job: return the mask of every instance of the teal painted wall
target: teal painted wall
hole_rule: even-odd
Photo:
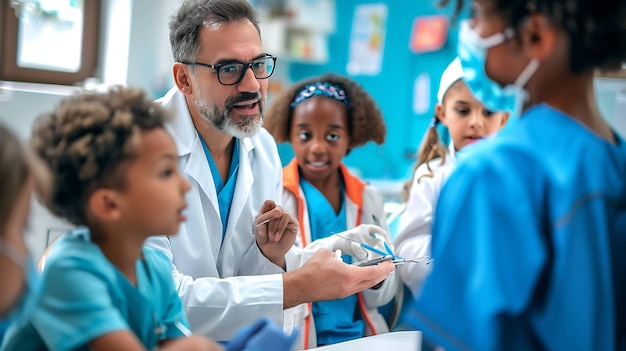
[[[385,144],[381,146],[371,143],[352,151],[345,161],[348,166],[358,171],[363,179],[397,180],[409,178],[414,160],[414,155],[433,114],[440,74],[456,54],[457,25],[452,24],[449,30],[448,39],[442,50],[424,54],[416,54],[410,51],[409,44],[412,24],[415,17],[420,16],[451,13],[452,7],[443,9],[436,7],[436,0],[412,1],[374,1],[336,0],[337,22],[336,33],[329,37],[328,45],[330,59],[328,63],[323,65],[315,64],[290,63],[290,79],[294,82],[304,78],[329,72],[347,75],[346,68],[349,55],[348,49],[355,8],[359,4],[387,3],[388,9],[383,58],[381,73],[376,76],[352,76],[362,84],[379,104],[386,120],[388,132]],[[430,108],[428,112],[418,115],[413,112],[413,88],[416,78],[425,71],[430,77]],[[278,146],[282,159],[285,164],[292,158],[293,154],[288,143]]]

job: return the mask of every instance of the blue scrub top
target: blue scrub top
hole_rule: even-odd
[[[327,345],[359,338],[364,335],[364,325],[358,309],[358,295],[352,295],[342,299],[319,302],[314,302],[312,308],[317,336],[317,345]],[[311,239],[315,240],[325,238],[335,233],[343,232],[347,229],[346,222],[345,201],[342,201],[340,210],[337,214],[332,206],[321,192],[301,176],[299,181],[307,203],[311,230]],[[344,185],[342,180],[340,189],[341,199],[345,198]],[[345,263],[352,263],[352,257],[344,254],[343,259]]]
[[[226,231],[228,218],[231,205],[235,190],[239,164],[239,140],[234,137],[234,148],[226,183],[225,184],[221,178],[219,170],[204,140],[200,137],[201,142],[212,174],[218,200],[222,230],[222,242]]]
[[[99,247],[91,242],[87,229],[77,229],[63,236],[54,246],[48,258],[42,278],[44,286],[36,308],[26,324],[12,325],[7,332],[2,350],[88,350],[87,344],[95,338],[119,330],[130,330],[148,350],[156,348],[161,340],[180,337],[189,333],[187,320],[171,276],[171,262],[162,252],[147,248],[142,249],[143,257],[136,261],[137,286],[132,285],[128,280],[103,254]]]
[[[11,322],[12,322],[10,318],[7,318],[0,320],[0,345],[1,345],[5,334],[8,328],[11,324]]]
[[[626,143],[619,137],[616,145],[599,138],[573,119],[544,104],[531,109],[513,126],[504,130],[492,140],[472,147],[472,155],[460,161],[457,168],[442,190],[436,211],[433,230],[432,253],[434,257],[434,267],[413,307],[413,327],[423,331],[424,339],[443,345],[449,350],[464,349],[487,350],[613,350],[626,348]]]

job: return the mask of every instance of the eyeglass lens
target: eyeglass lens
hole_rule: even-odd
[[[248,63],[233,63],[220,66],[218,72],[218,78],[222,84],[235,84],[241,81],[248,67],[252,68],[254,74],[257,79],[264,79],[269,77],[273,73],[274,67],[274,57],[263,57]]]

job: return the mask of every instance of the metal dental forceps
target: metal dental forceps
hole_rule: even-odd
[[[407,263],[420,263],[424,261],[426,265],[430,264],[433,259],[427,256],[425,256],[413,259],[404,259],[397,256],[393,257],[394,256],[387,255],[364,261],[353,263],[353,265],[361,267],[376,265],[383,262],[390,261],[396,266],[401,265]]]
[[[395,255],[391,249],[388,245],[386,241],[382,241],[386,251],[386,253],[369,245],[343,236],[339,234],[334,234],[346,240],[354,242],[358,244],[363,248],[369,251],[379,254],[381,256],[369,260],[353,263],[353,265],[362,267],[365,266],[377,265],[378,264],[387,261],[391,261],[395,265],[401,265],[407,263],[421,263],[425,261],[426,266],[431,263],[433,259],[428,256],[424,256],[412,259],[405,259],[401,257]],[[372,214],[372,218],[375,224],[380,227],[380,222],[376,216]]]
[[[405,259],[401,257],[395,255],[391,249],[386,242],[383,242],[386,252],[380,250],[375,248],[370,245],[363,243],[357,241],[353,239],[345,237],[340,234],[333,234],[335,235],[340,237],[340,238],[354,242],[358,244],[363,248],[369,251],[376,253],[381,256],[369,260],[353,263],[353,265],[358,266],[367,266],[376,265],[383,262],[387,261],[391,261],[395,265],[399,265],[407,263],[419,263],[426,259],[428,265],[432,260],[428,257],[421,257],[413,259]]]

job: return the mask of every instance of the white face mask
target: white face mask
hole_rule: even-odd
[[[491,111],[508,111],[513,118],[521,115],[524,103],[528,100],[528,93],[524,88],[541,63],[536,59],[532,59],[513,83],[502,87],[487,76],[485,69],[485,65],[488,49],[501,44],[513,37],[514,31],[510,28],[483,39],[471,28],[470,23],[466,20],[461,22],[459,36],[458,52],[463,70],[463,78],[476,98],[484,104]]]
[[[11,244],[4,239],[0,237],[0,255],[4,256],[21,268],[24,280],[24,288],[17,301],[15,301],[10,310],[0,320],[0,322],[21,320],[29,317],[33,310],[40,290],[40,280],[35,268],[33,260],[30,255],[22,253]]]

